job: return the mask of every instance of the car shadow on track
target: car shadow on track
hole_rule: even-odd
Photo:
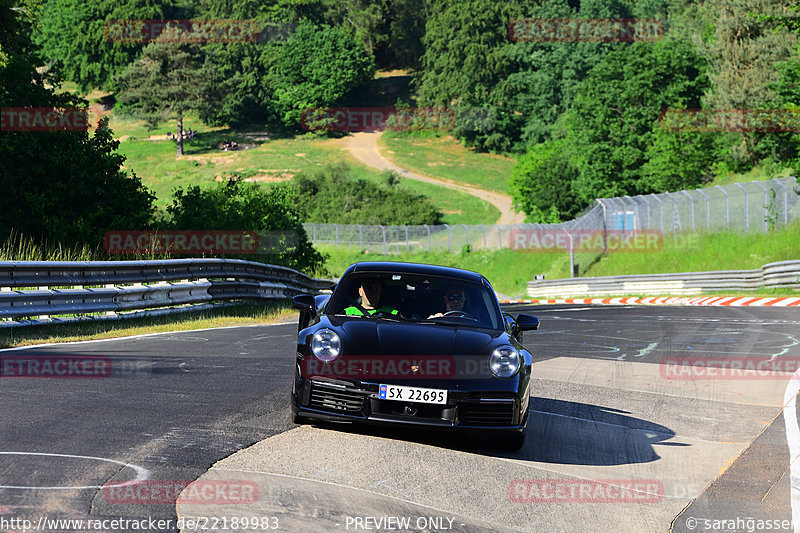
[[[504,450],[497,437],[473,435],[453,432],[429,430],[417,427],[401,428],[344,423],[319,423],[320,427],[354,433],[405,441],[491,456],[548,463],[605,466],[652,462],[660,458],[652,445],[690,446],[689,444],[667,441],[675,436],[675,432],[664,426],[631,416],[627,412],[596,405],[532,397],[526,441],[522,449],[516,452]]]

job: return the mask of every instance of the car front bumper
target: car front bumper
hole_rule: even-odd
[[[524,431],[528,421],[528,401],[523,402],[517,394],[506,392],[448,390],[448,403],[440,405],[380,399],[378,393],[379,383],[318,379],[296,379],[291,404],[293,414],[312,419],[360,422],[395,425],[409,425],[477,432],[491,432],[518,433]]]

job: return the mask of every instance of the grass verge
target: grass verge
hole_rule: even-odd
[[[209,186],[216,180],[233,175],[267,185],[288,180],[299,172],[308,172],[330,163],[343,162],[349,165],[354,176],[374,181],[382,180],[382,173],[361,164],[344,148],[345,139],[330,139],[313,135],[302,135],[291,138],[272,139],[242,131],[204,126],[196,120],[187,119],[185,127],[199,130],[195,138],[184,143],[185,154],[181,159],[175,156],[175,143],[165,138],[170,125],[166,123],[149,133],[141,121],[113,117],[111,126],[115,134],[121,139],[120,152],[127,157],[126,167],[132,169],[157,196],[157,205],[163,209],[170,203],[172,194],[176,188],[194,185]],[[466,193],[404,178],[399,185],[416,193],[428,196],[443,215],[442,224],[493,224],[500,217],[499,211],[489,203]],[[243,149],[225,152],[219,147],[225,140],[236,140]]]
[[[420,174],[475,186],[485,189],[508,194],[508,183],[515,160],[505,156],[494,154],[480,153],[465,147],[457,140],[450,136],[438,136],[387,131],[379,138],[379,143],[385,156],[400,166]]]
[[[722,233],[703,235],[667,237],[662,251],[649,253],[619,253],[602,256],[586,254],[576,254],[575,260],[580,266],[581,277],[750,269],[758,268],[770,262],[800,259],[800,225],[796,223],[788,227],[765,234]],[[482,273],[500,293],[516,298],[526,293],[527,283],[537,275],[544,275],[546,280],[569,278],[569,257],[567,253],[539,253],[510,250],[474,250],[468,253],[424,252],[385,255],[365,252],[354,248],[336,248],[321,246],[320,249],[331,256],[326,265],[333,276],[340,276],[347,266],[358,261],[394,261],[417,262],[462,268]],[[796,291],[780,289],[773,291],[765,289],[754,293],[744,292],[745,295],[797,295]]]
[[[211,310],[193,312],[189,311],[181,314],[113,320],[104,320],[46,325],[0,328],[0,348],[7,348],[39,344],[103,339],[163,332],[182,331],[218,327],[256,325],[295,320],[296,313],[287,302],[265,304],[243,304]]]
[[[671,237],[666,235],[664,248],[660,252],[648,253],[620,253],[608,255],[593,265],[586,275],[591,276],[613,276],[617,275],[755,269],[771,262],[796,259],[800,259],[800,224],[794,223],[785,228],[766,233],[718,233]]]

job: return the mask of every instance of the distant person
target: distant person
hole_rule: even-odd
[[[364,316],[364,310],[371,315],[380,312],[397,315],[399,311],[387,305],[381,305],[381,299],[383,295],[383,284],[381,280],[372,278],[363,280],[358,290],[361,300],[360,309],[357,305],[348,307],[344,310],[346,315],[357,315]]]

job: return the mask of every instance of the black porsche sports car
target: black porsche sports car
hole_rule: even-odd
[[[300,311],[298,340],[290,407],[296,424],[312,419],[415,425],[496,434],[505,446],[518,450],[524,443],[530,394],[532,354],[522,345],[522,331],[538,329],[538,318],[522,314],[514,318],[503,314],[488,279],[475,272],[431,265],[389,262],[366,262],[350,265],[330,295],[300,295],[293,298],[293,306]]]

